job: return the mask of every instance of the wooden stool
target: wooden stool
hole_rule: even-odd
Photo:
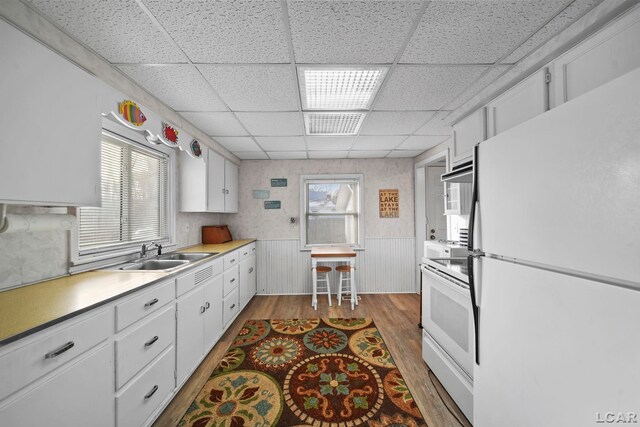
[[[316,279],[313,283],[313,288],[312,305],[315,310],[317,310],[317,298],[318,290],[327,292],[329,306],[332,306],[330,290],[330,283],[329,274],[333,268],[326,266],[316,266]],[[318,289],[318,282],[324,282],[326,289]],[[318,275],[324,274],[323,279]]]
[[[350,294],[351,307],[352,311],[358,303],[358,297],[355,284],[352,279],[351,274],[351,269],[350,265],[341,265],[336,267],[336,271],[340,272],[339,279],[339,286],[337,295],[338,297],[338,304],[341,305],[343,285],[343,281],[347,282],[348,291],[347,294]]]

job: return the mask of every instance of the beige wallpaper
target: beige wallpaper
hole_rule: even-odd
[[[300,174],[360,173],[364,174],[364,198],[365,238],[383,238],[414,237],[413,159],[330,159],[326,160],[251,160],[241,161],[239,183],[239,213],[222,216],[220,220],[228,223],[234,238],[291,239],[299,238],[300,196]],[[379,218],[378,203],[378,189],[399,189],[400,217],[396,219]],[[262,199],[253,199],[252,190],[270,190],[270,200],[280,200],[283,208],[275,210],[264,210]],[[270,188],[270,178],[288,178],[288,186],[284,188]],[[296,217],[296,225],[290,225],[290,217]]]

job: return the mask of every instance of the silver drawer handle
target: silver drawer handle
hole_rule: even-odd
[[[236,304],[234,302],[234,304],[230,306],[230,310],[234,308],[235,308]]]
[[[249,252],[244,252],[243,255],[247,255],[248,253]]]
[[[68,342],[58,349],[53,351],[46,354],[45,355],[45,359],[50,359],[54,358],[67,351],[74,347],[74,345],[75,345],[73,341]]]
[[[205,303],[205,308],[208,309],[210,308],[210,303],[208,302]]]
[[[201,306],[200,311],[201,315],[202,314],[206,311],[206,307],[205,306]]]
[[[156,304],[159,300],[156,298],[154,298],[154,299],[144,304],[144,307],[147,308],[152,306]]]
[[[236,261],[236,259],[231,259],[230,262],[232,263]]]
[[[225,194],[225,190],[223,187],[222,192],[224,194]]]
[[[237,279],[234,278],[233,277],[230,281],[230,283],[232,283]]]
[[[157,341],[158,341],[159,337],[158,336],[154,336],[153,338],[144,344],[144,347],[148,347],[152,345]]]
[[[249,269],[249,273],[251,273],[255,270],[254,269],[253,267]]]
[[[145,399],[149,399],[150,398],[155,394],[158,389],[158,385],[154,385],[154,386],[149,393],[144,396]]]

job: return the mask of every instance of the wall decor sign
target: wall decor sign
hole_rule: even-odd
[[[253,190],[253,198],[256,199],[268,199],[270,196],[270,191],[268,190]]]
[[[267,209],[281,209],[281,201],[277,200],[278,201],[273,200],[271,201],[265,200],[264,203],[264,208]]]
[[[379,189],[379,206],[380,218],[399,218],[399,189]]]
[[[117,104],[119,112],[123,119],[132,124],[136,126],[142,126],[147,119],[145,115],[142,112],[139,106],[134,102],[130,100],[125,100]]]
[[[271,187],[287,187],[287,179],[285,178],[279,178],[275,179],[271,179]]]

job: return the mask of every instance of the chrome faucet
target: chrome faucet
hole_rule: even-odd
[[[161,255],[162,253],[162,246],[156,242],[152,242],[148,244],[142,244],[140,253],[140,257],[142,258],[146,258],[147,254],[148,251],[154,247],[157,248],[157,255]]]

